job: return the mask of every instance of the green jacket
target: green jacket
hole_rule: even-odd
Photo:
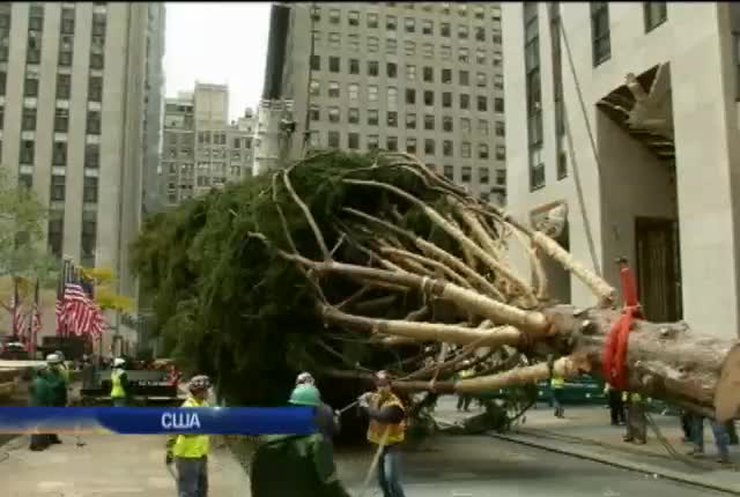
[[[65,376],[59,368],[51,368],[48,377],[51,391],[52,403],[53,406],[62,407],[66,406],[67,402],[67,383],[65,380]]]
[[[257,449],[252,459],[250,479],[252,497],[350,497],[337,477],[331,446],[322,434],[317,433],[308,436],[276,435],[266,437],[266,441]]]
[[[30,406],[35,407],[49,407],[53,405],[52,401],[51,384],[49,381],[47,370],[38,370],[29,387],[30,397]]]

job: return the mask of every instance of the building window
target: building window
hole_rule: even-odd
[[[454,167],[451,165],[445,165],[443,168],[443,174],[446,179],[450,180],[454,180]]]
[[[434,92],[430,90],[425,90],[423,95],[424,101],[424,105],[429,106],[433,106],[434,104]]]
[[[310,91],[310,95],[314,96],[318,96],[320,93],[320,85],[319,81],[315,80],[311,80],[309,85]]]
[[[450,92],[443,92],[442,95],[442,104],[443,108],[451,108],[452,104],[452,93]]]
[[[321,59],[319,55],[311,55],[310,60],[310,69],[314,71],[318,71],[321,70]]]
[[[102,77],[96,76],[92,76],[89,78],[88,93],[88,100],[95,102],[102,102],[103,82]]]
[[[330,24],[340,24],[341,16],[339,9],[330,9],[329,12],[329,20]]]
[[[395,87],[388,87],[387,90],[387,107],[393,109],[395,109],[397,105],[397,88]]]
[[[61,175],[51,175],[50,192],[50,200],[55,201],[64,201],[65,197],[65,176]]]
[[[442,60],[451,60],[452,56],[452,50],[451,46],[447,45],[441,45],[440,48],[440,56]]]
[[[329,56],[329,71],[333,73],[337,73],[340,72],[340,58],[335,56],[331,56],[330,58]]]
[[[27,73],[24,83],[24,96],[29,97],[37,97],[38,95],[39,82],[37,74],[31,74]]]
[[[397,128],[398,126],[398,115],[396,111],[388,111],[387,114],[387,126],[393,128]]]
[[[369,151],[377,150],[379,147],[379,136],[377,135],[368,135],[367,140],[367,147]]]
[[[493,54],[492,58],[493,66],[496,67],[500,67],[502,66],[503,56],[501,52],[497,51],[496,50]]]
[[[471,146],[470,142],[462,142],[461,145],[461,154],[462,158],[470,158],[471,156]]]
[[[443,155],[447,157],[451,157],[453,154],[453,141],[451,140],[444,140],[443,143]]]
[[[54,132],[64,133],[68,132],[69,118],[69,112],[67,108],[55,108],[54,127]]]
[[[319,106],[315,104],[311,104],[309,111],[309,119],[312,121],[316,121],[320,120],[320,108]]]
[[[367,44],[368,52],[373,53],[377,52],[379,48],[379,39],[376,37],[372,36],[368,36],[367,39]]]
[[[90,69],[99,70],[104,69],[104,55],[102,54],[90,53]]]
[[[497,137],[505,137],[505,123],[502,121],[496,121],[495,126],[495,133]]]
[[[81,265],[88,267],[93,267],[95,263],[95,254],[97,231],[97,213],[95,212],[83,211],[82,218],[81,243]]]
[[[68,67],[72,65],[73,49],[73,41],[74,37],[71,35],[63,35],[60,37],[59,48],[58,61],[58,65],[61,66]]]
[[[486,54],[484,50],[477,47],[476,52],[476,64],[483,65],[486,63]]]
[[[497,169],[496,172],[496,184],[499,186],[504,186],[506,183],[506,170],[504,169]]]
[[[340,120],[340,112],[339,107],[333,106],[328,109],[328,118],[329,122],[334,123],[338,123]]]
[[[417,150],[417,142],[416,138],[410,137],[406,139],[406,152],[410,154],[416,154]]]
[[[367,64],[367,70],[368,76],[378,76],[379,72],[379,63],[376,61],[368,61]]]
[[[441,82],[445,84],[451,84],[452,80],[452,70],[447,68],[443,68],[441,74]]]
[[[100,153],[98,144],[86,144],[85,151],[84,167],[89,168],[96,169],[99,167]]]
[[[328,147],[331,148],[339,148],[340,146],[340,133],[337,131],[329,131],[328,134]]]
[[[442,121],[442,127],[443,131],[448,132],[452,132],[453,130],[453,118],[450,116],[443,116]]]
[[[541,98],[540,60],[539,49],[538,2],[525,2],[524,8],[525,54],[526,107],[527,115],[529,165],[530,191],[545,186],[544,165],[541,161],[543,142],[543,132]],[[496,145],[496,160],[505,160],[505,148],[500,145]]]
[[[560,151],[558,155],[557,172],[557,179],[560,180],[567,177],[568,168],[567,167],[567,156],[564,151]]]
[[[354,75],[358,75],[360,72],[360,64],[358,59],[349,59],[349,73]]]
[[[405,123],[406,129],[416,129],[416,125],[417,121],[415,113],[407,113],[405,119]]]
[[[36,118],[37,112],[35,107],[33,108],[24,107],[22,113],[22,117],[21,130],[27,130],[34,131],[36,128]]]
[[[367,16],[367,27],[370,28],[378,28],[379,19],[377,13],[368,13]]]
[[[368,125],[377,126],[379,123],[379,114],[377,109],[370,109],[366,112],[368,112]]]
[[[332,32],[333,33],[329,33],[328,38],[329,46],[332,48],[339,49],[340,47],[340,39],[341,41],[340,33]]]
[[[67,162],[67,141],[56,141],[53,143],[52,154],[52,164],[56,166],[66,166]]]
[[[459,73],[459,84],[462,86],[469,86],[469,71],[465,70],[460,70]]]
[[[485,30],[483,27],[479,26],[474,28],[475,32],[475,36],[474,36],[476,41],[483,42],[485,41]]]
[[[651,31],[662,24],[667,20],[667,2],[643,2],[645,29],[646,33]]]
[[[460,119],[460,126],[463,133],[470,133],[472,129],[471,126],[471,122],[470,118],[469,118],[464,117]]]
[[[359,11],[349,11],[348,14],[348,24],[351,26],[359,26],[359,21],[360,15]]]
[[[424,144],[424,153],[427,155],[435,155],[435,141],[432,139],[425,139]]]
[[[430,20],[422,20],[422,34],[427,35],[433,35],[433,22]]]
[[[489,150],[488,145],[483,143],[479,143],[478,146],[478,158],[483,160],[487,160],[489,157]]]
[[[466,94],[461,94],[459,95],[460,109],[463,110],[468,110],[470,107],[470,95]]]
[[[422,54],[424,58],[431,59],[434,57],[434,45],[430,43],[424,43],[422,46]]]
[[[485,73],[479,72],[477,73],[476,74],[476,86],[478,87],[485,88],[487,84],[487,76]],[[496,87],[495,78],[497,76],[502,76],[500,75],[494,75],[494,87]]]
[[[592,46],[593,62],[594,68],[610,58],[611,53],[610,42],[610,32],[609,19],[608,2],[590,2]]]
[[[0,74],[0,95],[5,95],[6,91],[7,73],[6,71],[1,71]]]
[[[397,76],[397,64],[393,62],[388,62],[386,63],[386,67],[387,77],[390,78],[396,78]]]
[[[450,37],[451,35],[451,27],[450,23],[444,22],[440,24],[440,35],[443,37]]]
[[[101,134],[101,115],[99,111],[88,111],[87,116],[87,134],[92,135],[97,135]]]
[[[340,86],[338,82],[334,81],[330,81],[328,85],[328,97],[333,98],[339,98],[340,94]]]
[[[359,134],[355,132],[352,132],[348,133],[348,148],[352,150],[355,150],[359,149]]]
[[[395,54],[397,51],[397,40],[393,38],[387,38],[386,41],[386,54]]]
[[[388,136],[386,139],[386,150],[394,152],[398,150],[398,138],[394,136]]]
[[[504,99],[497,96],[494,100],[494,111],[497,113],[504,113]]]
[[[353,124],[359,124],[359,109],[357,108],[349,108],[348,111],[348,123]]]
[[[18,176],[18,183],[19,187],[24,188],[31,191],[33,184],[33,174],[20,173]]]
[[[93,13],[92,34],[95,36],[106,36],[106,13]]]
[[[423,69],[423,81],[428,82],[433,82],[433,68],[426,65]]]
[[[424,130],[434,130],[435,126],[435,116],[431,114],[425,114],[424,117]]]
[[[404,29],[406,33],[414,33],[415,31],[416,22],[414,18],[406,17],[404,20]]]
[[[504,161],[506,158],[506,149],[504,145],[496,145],[496,149],[495,153],[496,159],[500,161]]]
[[[386,16],[386,30],[391,31],[395,31],[397,28],[397,20],[396,16],[391,15],[387,15],[389,16]]]
[[[63,219],[64,215],[63,211],[58,210],[54,210],[49,213],[48,232],[48,242],[49,250],[53,256],[60,258],[62,255],[63,229]]]
[[[483,95],[479,95],[481,96],[477,96],[477,110],[483,112],[487,112],[487,97]]]
[[[479,119],[478,122],[478,130],[479,134],[483,136],[487,136],[489,133],[489,125],[488,120],[484,119]]]
[[[469,39],[468,38],[469,33],[468,26],[466,25],[459,25],[458,28],[458,39],[465,40]]]
[[[19,162],[22,164],[32,165],[34,161],[35,151],[35,142],[32,140],[22,140],[21,142]]]
[[[405,42],[404,40],[404,52],[406,56],[410,57],[414,57],[416,54],[416,44],[415,42],[410,40],[406,40]]]
[[[359,85],[356,83],[350,83],[348,86],[348,95],[350,100],[357,100],[359,97]]]
[[[479,167],[478,170],[478,180],[480,184],[488,184],[489,182],[489,169],[486,167]]]
[[[458,61],[462,63],[469,63],[469,49],[465,47],[460,47],[458,50]]]
[[[406,77],[409,81],[413,81],[416,80],[416,66],[414,65],[406,65]]]
[[[461,169],[461,182],[466,183],[470,183],[471,181],[472,172],[472,168],[469,166],[463,166]]]

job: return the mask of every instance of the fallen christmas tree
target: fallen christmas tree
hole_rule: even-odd
[[[309,369],[324,379],[370,381],[372,370],[388,369],[396,375],[395,388],[404,392],[461,393],[480,395],[506,387],[527,386],[556,374],[569,378],[585,373],[604,378],[605,361],[610,381],[628,389],[724,420],[735,415],[740,398],[737,341],[708,337],[682,323],[649,323],[621,311],[615,290],[548,237],[525,226],[438,175],[410,155],[395,153],[356,155],[323,151],[266,177],[253,178],[186,203],[174,211],[149,220],[134,250],[134,261],[146,289],[152,294],[158,327],[169,346],[195,368],[215,375],[224,394],[245,403],[281,403],[296,370]],[[583,309],[549,303],[541,258],[554,259],[594,293],[594,307]],[[516,273],[508,261],[508,252],[523,249],[530,259],[534,282]],[[475,377],[455,380],[457,372],[478,365]],[[626,327],[621,335],[611,330]]]

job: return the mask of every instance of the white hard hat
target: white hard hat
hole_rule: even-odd
[[[314,385],[315,381],[313,377],[310,373],[306,372],[302,372],[297,376],[296,381],[296,385],[307,384]]]
[[[120,367],[124,365],[125,364],[125,360],[122,358],[115,358],[113,362],[113,367]]]
[[[56,354],[51,354],[47,355],[46,360],[47,364],[57,364],[61,362],[61,358]]]

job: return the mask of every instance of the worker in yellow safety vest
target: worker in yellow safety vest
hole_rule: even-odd
[[[125,360],[121,358],[115,358],[113,362],[113,368],[111,374],[111,389],[110,396],[114,406],[118,407],[122,407],[126,405],[129,394],[128,376],[125,370]]]
[[[391,390],[391,377],[387,371],[378,371],[375,376],[376,391],[363,394],[358,400],[358,406],[369,416],[369,424],[367,434],[368,441],[377,446],[380,453],[377,473],[379,485],[385,497],[404,497],[404,492],[401,485],[400,464],[401,451],[400,444],[405,440],[406,421],[406,412],[402,402]]]
[[[469,412],[469,407],[473,397],[468,394],[463,393],[459,393],[458,396],[457,407],[457,411],[465,410],[465,412]],[[464,379],[469,378],[475,375],[475,372],[473,368],[469,368],[464,370],[459,373],[459,378]],[[466,360],[467,364],[465,365],[470,365]]]
[[[166,465],[174,463],[177,470],[177,483],[178,497],[207,497],[208,485],[207,458],[209,450],[209,435],[173,435],[167,443]],[[210,387],[210,381],[207,375],[199,375],[192,378],[188,385],[190,394],[181,407],[186,408],[198,408],[209,407],[207,400]]]
[[[552,403],[554,408],[554,414],[556,417],[563,418],[564,416],[564,410],[562,404],[562,392],[564,388],[565,384],[564,378],[558,375],[553,375],[550,381],[550,386],[552,399]]]
[[[646,444],[646,425],[645,406],[642,398],[639,393],[624,391],[621,398],[627,407],[627,424],[626,422],[627,431],[624,437],[624,442],[633,442],[637,444]]]

